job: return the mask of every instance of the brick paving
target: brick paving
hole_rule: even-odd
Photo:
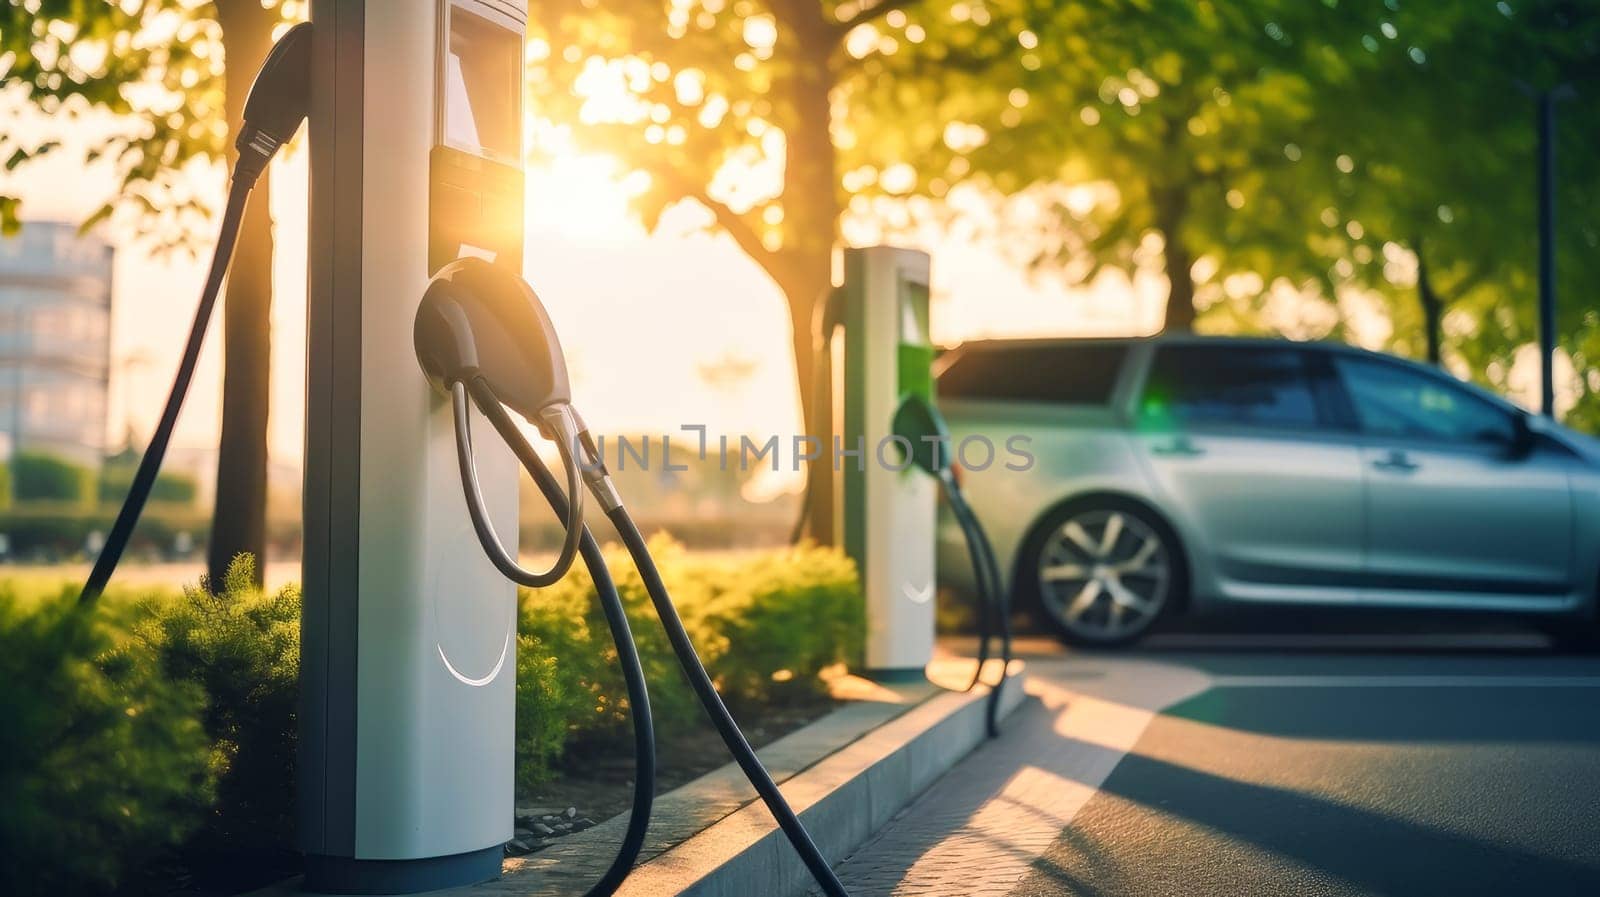
[[[1141,734],[1159,708],[1204,688],[1205,678],[1151,664],[1098,663],[1092,680],[1084,680],[1069,662],[1029,660],[1029,699],[1005,721],[1001,736],[974,751],[837,868],[852,897],[987,897],[1009,894],[1056,841]]]

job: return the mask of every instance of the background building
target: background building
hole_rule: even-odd
[[[29,221],[14,237],[0,238],[0,429],[7,455],[19,452],[45,453],[97,468],[106,453],[106,422],[110,367],[110,330],[113,248],[96,235],[79,235],[74,224]]]

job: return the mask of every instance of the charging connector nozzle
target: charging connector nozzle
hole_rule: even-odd
[[[233,175],[234,179],[254,182],[266,168],[280,147],[292,138],[309,113],[313,26],[307,21],[292,27],[275,43],[258,72],[245,103],[240,131],[235,144],[239,157]]]

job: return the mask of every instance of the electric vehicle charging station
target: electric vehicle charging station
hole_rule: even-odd
[[[522,240],[521,89],[526,6],[517,0],[313,0],[310,229],[300,799],[307,890],[343,892],[414,892],[494,878],[512,831],[516,588],[480,552],[459,482],[450,403],[439,398],[418,372],[411,329],[417,302],[438,268],[463,255],[492,258],[519,272]],[[517,531],[517,461],[498,440],[483,440],[473,451],[489,514],[500,531]]]
[[[834,448],[864,453],[841,461],[842,476],[835,476],[835,532],[842,533],[845,548],[861,572],[866,604],[865,660],[868,674],[886,680],[921,679],[932,656],[935,628],[935,551],[938,484],[906,461],[893,441],[895,412],[908,394],[932,401],[934,350],[929,332],[930,256],[917,250],[882,246],[844,250],[844,283],[835,293],[837,321],[843,328],[843,352],[830,360],[843,387],[834,394],[834,420],[839,422]]]
[[[680,667],[722,740],[825,895],[849,894],[724,704],[573,401],[561,342],[539,297],[521,274],[521,85],[526,7],[506,0],[313,0],[312,21],[292,26],[277,40],[255,76],[244,106],[217,242],[171,391],[110,532],[77,599],[90,609],[104,593],[151,493],[193,377],[251,192],[276,153],[310,118],[312,138],[303,586],[300,656],[299,801],[307,890],[334,893],[412,893],[495,879],[512,826],[516,584],[538,589],[557,582],[580,554],[590,572],[626,685],[635,735],[635,795],[624,838],[589,897],[610,897],[627,877],[643,845],[655,791],[655,741],[644,672],[619,593],[583,516],[584,494],[593,493],[632,558]],[[561,555],[542,573],[525,570],[497,533],[518,521],[516,467],[524,467],[567,530]],[[568,478],[565,491],[512,417],[514,411],[556,443]],[[472,438],[473,418],[487,419],[502,441],[485,451]]]

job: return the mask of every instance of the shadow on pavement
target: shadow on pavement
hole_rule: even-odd
[[[1073,826],[1037,863],[1016,894],[1209,894],[1300,893],[1422,895],[1510,894],[1589,895],[1600,893],[1600,869],[1584,863],[1541,854],[1329,800],[1301,791],[1255,784],[1136,754],[1125,757],[1096,800],[1113,797],[1099,813]],[[1305,890],[1287,887],[1293,876],[1284,869],[1261,869],[1261,852],[1308,867],[1317,885]],[[1085,856],[1085,851],[1101,853],[1109,841],[1124,861],[1114,867]],[[1157,850],[1170,855],[1165,863],[1141,863],[1141,853],[1153,859]],[[1108,826],[1104,817],[1114,811],[1123,816]],[[1171,863],[1173,852],[1184,854],[1187,862]]]

